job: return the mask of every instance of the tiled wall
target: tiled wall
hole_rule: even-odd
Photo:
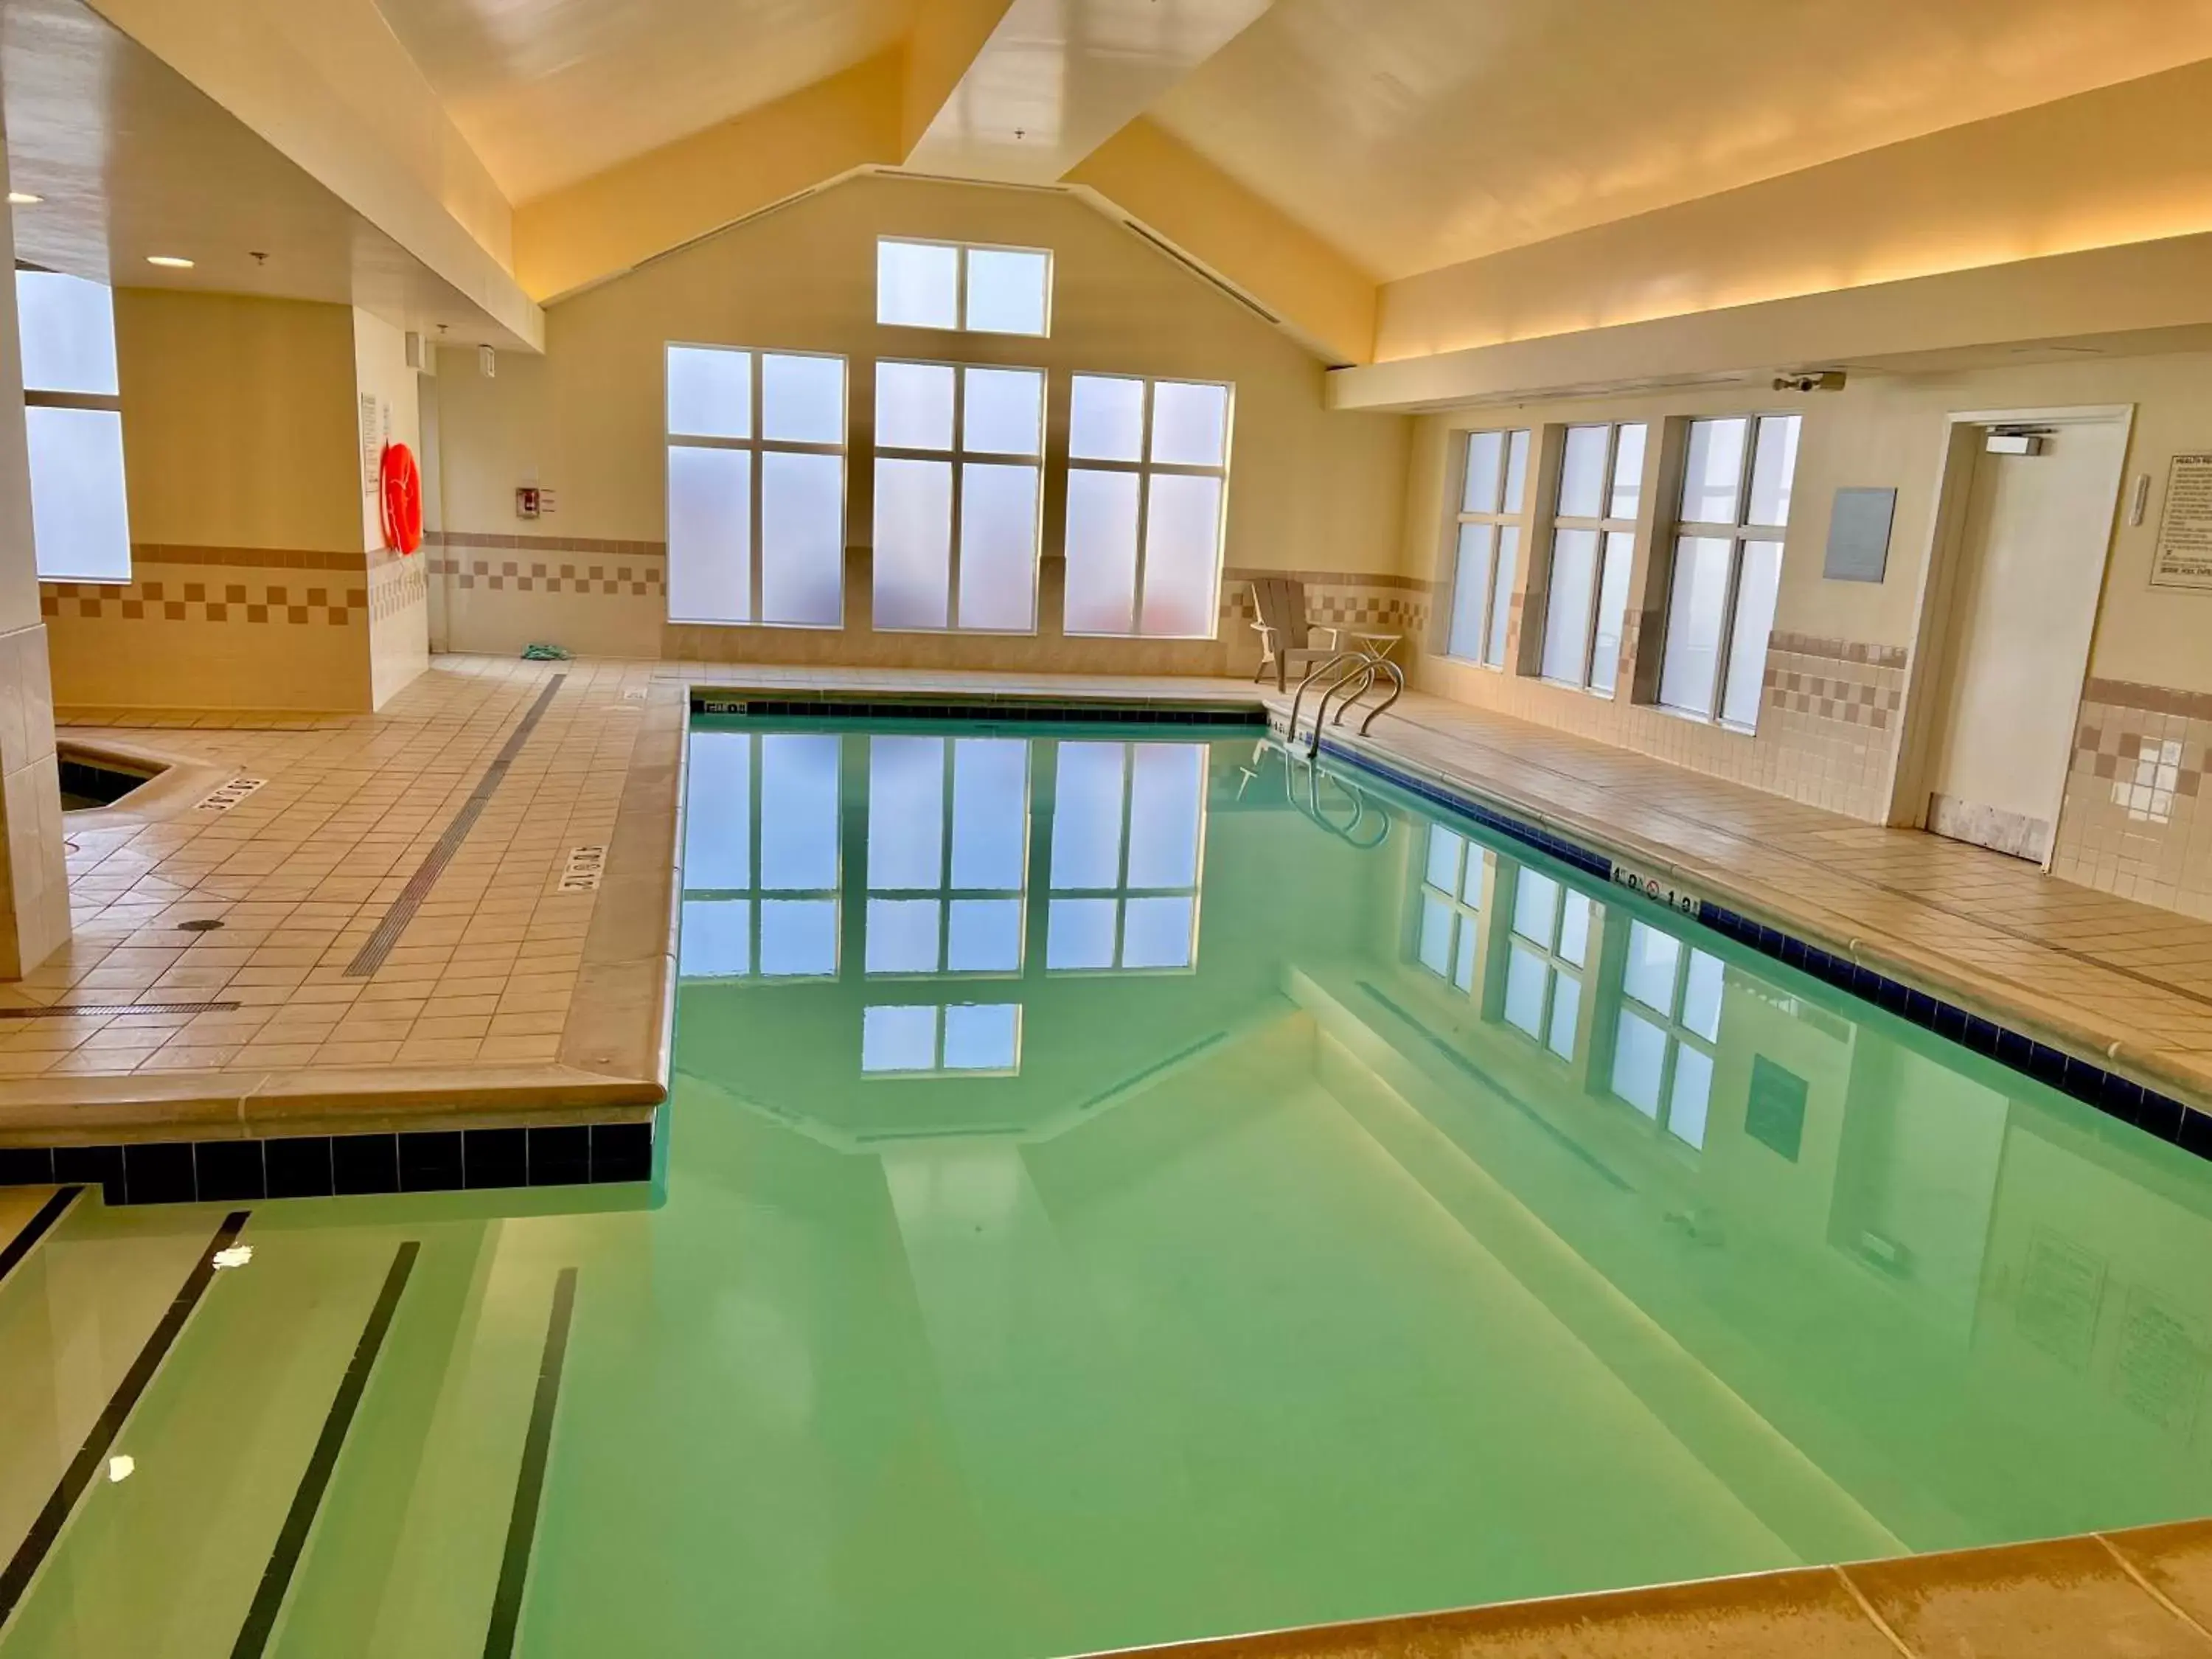
[[[370,681],[373,702],[378,708],[428,667],[428,633],[427,553],[422,550],[410,556],[380,550],[368,555]]]
[[[273,708],[340,711],[369,707],[370,580],[363,555],[329,551],[139,544],[133,548],[133,580],[126,584],[41,583],[41,607],[48,629],[55,702],[70,707],[196,708]]]
[[[2212,695],[2094,678],[2087,683],[2057,832],[2052,873],[2069,880],[2199,916],[2212,917],[2212,810],[2205,805],[2205,775],[2212,740]]]

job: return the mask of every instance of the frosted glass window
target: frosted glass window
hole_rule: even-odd
[[[1024,632],[1034,627],[1040,472],[1036,466],[967,463],[963,467],[958,613],[961,628]]]
[[[1424,896],[1418,936],[1417,956],[1421,964],[1440,977],[1449,977],[1455,935],[1455,913],[1446,901],[1428,894]]]
[[[1531,434],[1524,429],[1513,431],[1510,435],[1505,448],[1505,470],[1501,510],[1508,514],[1519,514],[1522,509],[1528,463],[1530,451]]]
[[[955,973],[1007,973],[1018,971],[1021,957],[1023,905],[1019,900],[955,900],[948,902],[947,969]]]
[[[868,975],[931,974],[939,969],[941,905],[934,899],[887,899],[871,896],[866,902],[865,966]]]
[[[1517,871],[1512,927],[1514,932],[1550,948],[1556,936],[1560,886],[1556,881],[1540,872],[1524,866]]]
[[[1693,1148],[1703,1147],[1713,1070],[1712,1051],[1719,1036],[1723,969],[1717,957],[1686,945],[1659,928],[1633,921],[1623,956],[1620,986],[1623,1002],[1618,1016],[1609,1079],[1610,1091],[1646,1117],[1662,1122],[1667,1133]]]
[[[1566,430],[1559,489],[1559,513],[1561,516],[1596,517],[1602,514],[1607,493],[1608,452],[1612,428],[1603,425],[1571,427]]]
[[[1493,668],[1504,666],[1510,646],[1510,601],[1516,576],[1520,530],[1509,526],[1500,529],[1488,629],[1485,642],[1483,661]]]
[[[738,623],[751,620],[751,494],[753,454],[750,450],[672,446],[667,452],[668,608],[672,622]]]
[[[1048,969],[1058,970],[1168,970],[1194,967],[1202,850],[1207,750],[1203,744],[1070,743],[1059,744],[1054,807],[1047,948]]]
[[[121,416],[113,410],[27,405],[25,409],[36,569],[41,580],[128,581],[131,571]]]
[[[842,447],[845,439],[846,362],[840,357],[770,353],[762,356],[763,435],[767,439]]]
[[[686,795],[683,878],[686,890],[743,890],[751,887],[751,782],[753,738],[744,733],[699,731],[690,736]]]
[[[1559,957],[1566,963],[1577,966],[1585,965],[1589,933],[1592,915],[1592,907],[1588,896],[1578,890],[1568,890],[1564,894],[1561,905],[1559,938],[1555,949]]]
[[[1677,939],[1639,921],[1631,924],[1623,969],[1623,994],[1652,1009],[1665,1012],[1672,1010],[1681,949]]]
[[[106,285],[62,273],[17,270],[15,281],[23,384],[27,392],[46,392],[112,397],[118,393],[112,295]]]
[[[1480,908],[1489,853],[1453,830],[1430,824],[1426,855],[1421,872],[1414,956],[1421,966],[1461,991],[1471,991],[1474,984],[1480,933]]]
[[[1425,883],[1449,896],[1458,893],[1462,866],[1468,847],[1464,838],[1439,826],[1430,827]]]
[[[768,623],[836,627],[842,619],[844,525],[843,460],[841,456],[772,451],[762,453],[762,618]]]
[[[1509,955],[1504,1012],[1506,1021],[1531,1036],[1540,1037],[1543,1033],[1551,970],[1543,956],[1516,942]]]
[[[668,435],[744,439],[751,435],[753,356],[748,351],[671,345],[666,353],[666,418]]]
[[[1606,534],[1597,614],[1590,660],[1589,686],[1593,692],[1610,696],[1616,689],[1633,559],[1634,538],[1632,532],[1612,532]]]
[[[945,628],[948,620],[953,473],[948,462],[877,458],[873,547],[874,623],[878,629]]]
[[[1453,607],[1447,646],[1448,654],[1470,660],[1480,660],[1497,529],[1490,523],[1464,523],[1459,529],[1453,591]]]
[[[1545,678],[1609,696],[1615,690],[1634,555],[1645,428],[1633,423],[1620,426],[1588,425],[1567,428],[1557,504],[1553,520],[1551,562],[1540,671]]]
[[[868,884],[871,889],[937,889],[942,881],[945,851],[945,738],[933,737],[880,736],[869,739]]]
[[[969,368],[963,370],[964,405],[962,448],[969,453],[1033,456],[1042,453],[1043,375],[1040,371]]]
[[[678,974],[684,978],[720,978],[749,976],[751,968],[751,902],[745,900],[685,900],[682,905]]]
[[[966,328],[971,331],[1039,336],[1046,335],[1050,257],[1042,251],[974,247],[967,250]]]
[[[1574,1060],[1583,1000],[1583,975],[1600,911],[1585,892],[1522,865],[1515,870],[1504,1012],[1506,1020],[1564,1060]]]
[[[1593,617],[1593,588],[1596,577],[1599,532],[1593,530],[1561,530],[1555,532],[1541,672],[1545,677],[1578,684],[1583,683],[1589,665]]]
[[[1706,952],[1692,951],[1686,976],[1680,1018],[1685,1028],[1711,1042],[1718,1041],[1724,973],[1720,959]]]
[[[1070,456],[1092,464],[1069,469],[1063,628],[1068,634],[1212,639],[1218,631],[1231,388],[1225,385],[1078,374],[1071,387]]]
[[[768,734],[760,736],[760,888],[771,890],[829,890],[838,886],[838,839],[842,742],[835,734]],[[699,881],[687,866],[686,886],[709,884]],[[693,764],[698,762],[698,739],[694,739]]]
[[[964,738],[955,741],[953,757],[954,783],[950,881],[955,888],[1008,890],[1022,887],[1027,857],[1029,744],[1019,738]]]
[[[1140,479],[1135,472],[1114,472],[1071,467],[1067,472],[1064,629],[1069,634],[1127,635],[1134,631]]]
[[[1505,434],[1496,431],[1471,433],[1467,440],[1466,463],[1467,469],[1462,509],[1466,513],[1489,514],[1500,511]]]
[[[1193,959],[1192,938],[1194,901],[1187,896],[1130,897],[1124,914],[1121,966],[1130,969],[1181,969],[1191,966]]]
[[[949,1071],[1012,1071],[1018,1062],[1020,1006],[1010,1005],[953,1005],[944,1012],[944,1068]]]
[[[763,977],[834,977],[837,961],[837,907],[834,902],[817,900],[762,900],[760,906],[759,970]]]
[[[1221,385],[1164,380],[1155,382],[1150,458],[1156,464],[1215,468],[1224,465],[1227,439],[1228,387]]]
[[[691,734],[687,781],[680,970],[685,976],[830,978],[838,972],[840,782],[843,739],[834,734],[745,733],[706,730]]]
[[[1545,1045],[1561,1059],[1572,1060],[1577,1030],[1581,984],[1573,975],[1556,973]]]
[[[1062,743],[1058,750],[1051,845],[1051,881],[1055,889],[1103,889],[1119,886],[1121,878],[1127,745],[1122,744]]]
[[[1613,467],[1607,516],[1614,520],[1632,520],[1638,516],[1641,497],[1641,485],[1648,431],[1644,423],[1626,423],[1617,428]]]
[[[1802,417],[1792,415],[1692,422],[1680,516],[1686,531],[1678,543],[1669,594],[1660,701],[1676,710],[1747,731],[1755,729],[1763,696],[1765,657],[1779,596],[1784,544],[1775,532],[1788,524]]]
[[[1138,888],[1178,888],[1194,885],[1197,878],[1205,780],[1205,751],[1190,744],[1138,744],[1133,746],[1127,884]]]
[[[1054,898],[1048,903],[1046,963],[1051,970],[1109,969],[1115,963],[1119,917],[1117,902],[1106,898]]]
[[[1655,1120],[1659,1116],[1668,1045],[1665,1032],[1643,1016],[1624,1010],[1618,1024],[1610,1085],[1615,1094],[1640,1112]]]
[[[1510,642],[1510,606],[1517,568],[1520,530],[1516,520],[1522,509],[1530,436],[1527,430],[1474,432],[1466,434],[1463,459],[1465,471],[1454,550],[1450,622],[1446,633],[1446,655],[1503,668]]]
[[[899,734],[869,738],[867,967],[871,973],[1008,974],[1020,970],[1026,905],[1029,743],[1018,738],[951,738]]]
[[[878,242],[878,322],[882,325],[953,330],[958,328],[962,251],[957,246],[884,239]]]
[[[1079,374],[1073,377],[1071,387],[1069,452],[1070,459],[1098,459],[1137,462],[1142,459],[1145,421],[1146,382],[1139,379]]]
[[[1694,1148],[1703,1148],[1707,1121],[1713,1062],[1710,1054],[1686,1044],[1676,1049],[1674,1074],[1670,1093],[1667,1131]]]
[[[875,1006],[863,1009],[860,1066],[864,1073],[927,1073],[936,1069],[939,1008],[927,1006]]]
[[[949,365],[882,362],[876,368],[876,441],[877,447],[949,451],[953,446],[956,370]]]

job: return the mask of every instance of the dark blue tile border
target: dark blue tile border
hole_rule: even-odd
[[[1690,918],[1757,952],[1814,977],[1944,1038],[2003,1064],[2154,1137],[2212,1159],[2212,1115],[2083,1058],[2010,1030],[1931,994],[1707,900],[1699,900]],[[1602,854],[1385,763],[1324,738],[1322,750],[1328,757],[1382,777],[1401,789],[1609,883],[1621,866]]]
[[[689,702],[692,714],[729,715],[748,718],[830,716],[857,719],[955,719],[986,722],[1088,723],[1260,726],[1266,723],[1266,713],[1259,704],[1137,704],[1101,701],[1058,700],[1048,702],[988,699],[951,694],[872,699],[833,693],[763,697],[734,690],[724,696],[695,689]]]
[[[650,1181],[656,1122],[638,1122],[189,1142],[175,1141],[47,1148],[0,1148],[0,1186],[65,1184],[99,1185],[109,1206],[184,1202],[235,1202],[288,1198],[613,1184]]]

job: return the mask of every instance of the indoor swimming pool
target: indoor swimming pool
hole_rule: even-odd
[[[696,719],[686,790],[676,1071],[649,1186],[119,1208],[87,1193],[0,1284],[0,1530],[17,1562],[0,1585],[0,1659],[773,1656],[775,1659],[1049,1659],[1197,1637],[2032,1538],[2211,1513],[2212,1164],[1615,887],[1325,759],[1317,770],[1247,726]],[[97,1443],[79,1495],[55,1511],[72,1459]],[[96,1419],[118,1398],[136,1405],[108,1442]],[[166,1360],[131,1377],[167,1322]]]

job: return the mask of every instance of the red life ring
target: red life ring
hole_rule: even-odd
[[[423,525],[421,477],[416,460],[405,444],[392,443],[384,447],[380,465],[380,492],[381,527],[386,547],[402,555],[414,553],[422,544]]]

